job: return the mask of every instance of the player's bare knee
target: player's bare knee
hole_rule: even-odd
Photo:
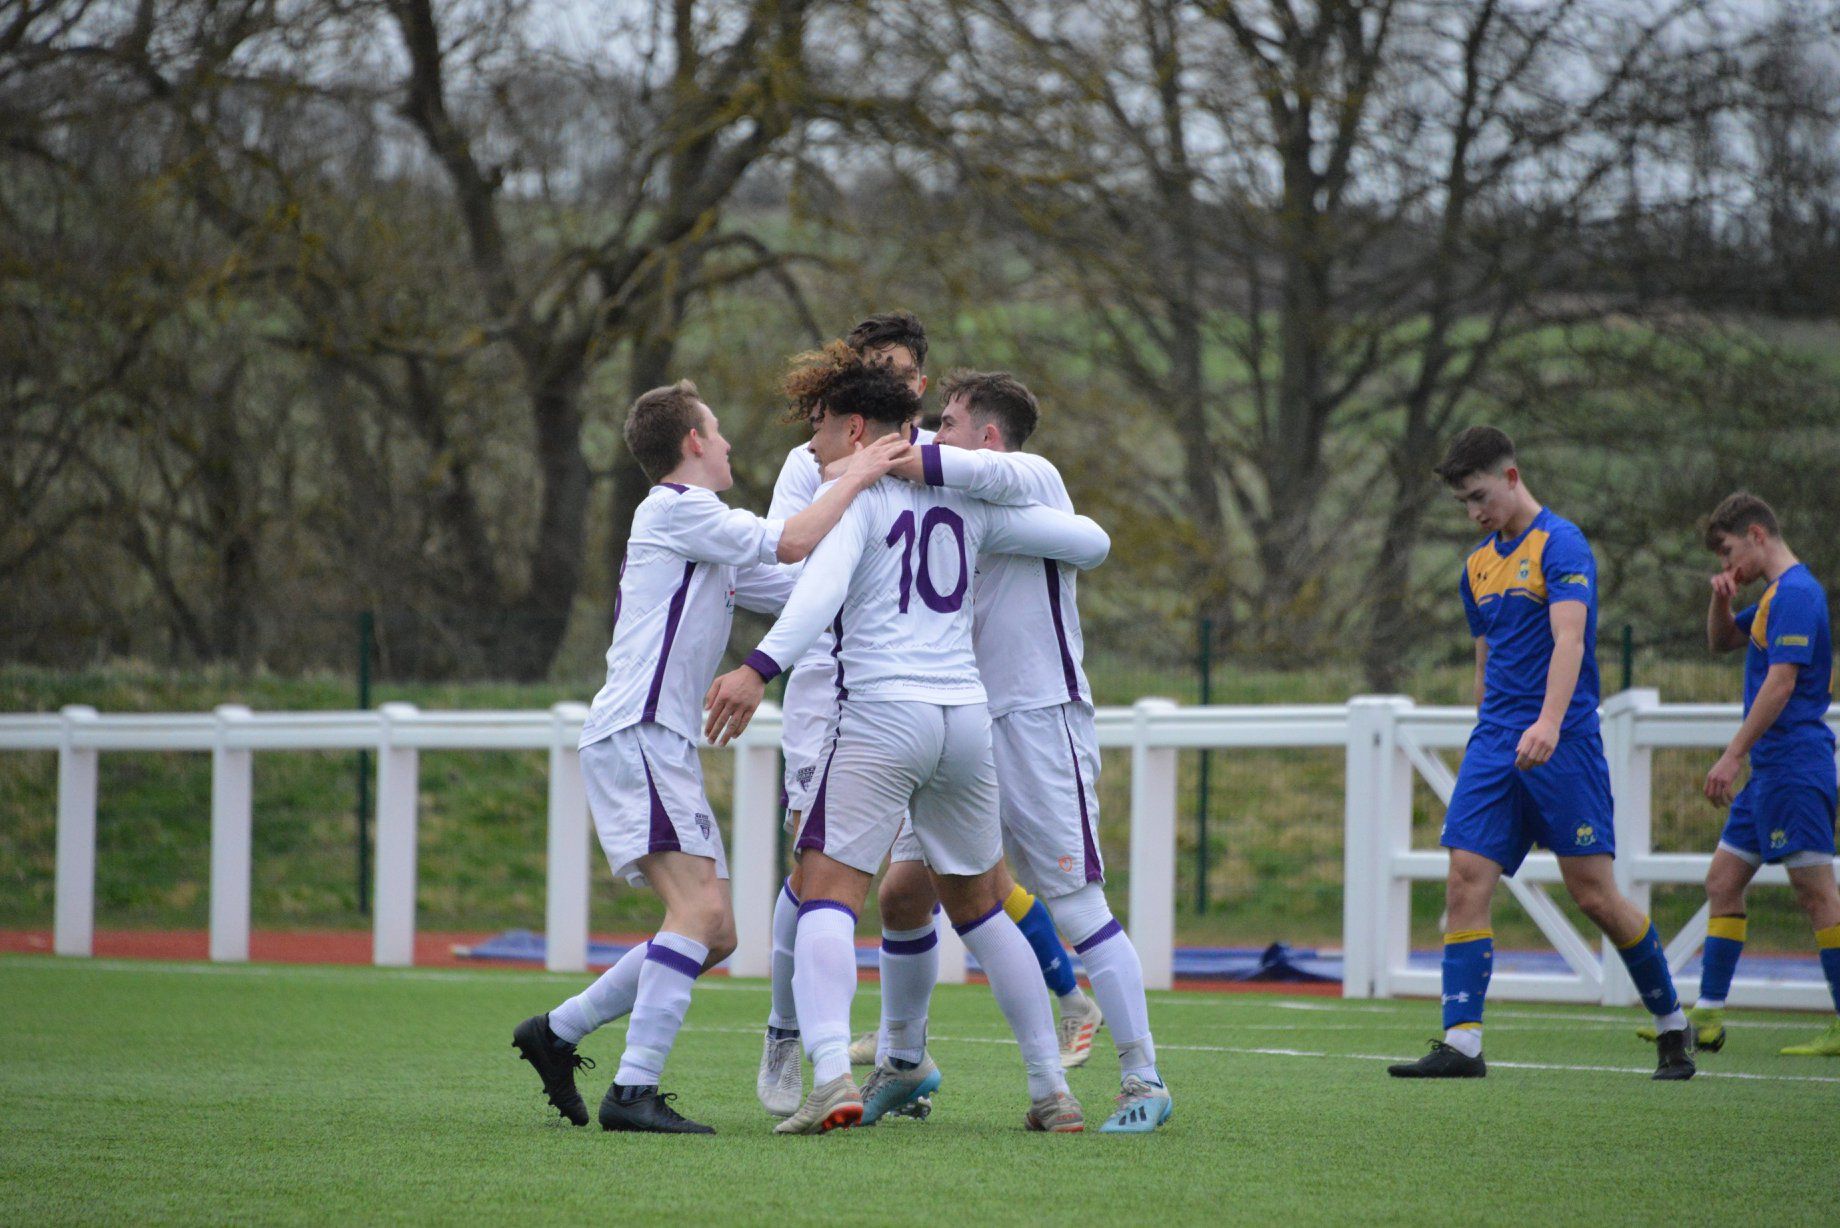
[[[1001,905],[1002,901],[994,871],[988,871],[976,876],[936,875],[937,890],[947,916],[955,926],[968,924],[981,918]]]

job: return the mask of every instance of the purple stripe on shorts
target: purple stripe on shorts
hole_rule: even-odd
[[[1062,610],[1059,565],[1053,559],[1043,559],[1049,605],[1070,700],[1078,701],[1082,698],[1078,684],[1078,675],[1070,650],[1065,628]]]
[[[790,882],[789,878],[782,882],[782,891],[788,901],[792,903],[795,907],[799,906],[801,902],[798,896],[794,893],[790,887]]]
[[[814,899],[806,901],[799,906],[798,914],[801,918],[807,914],[818,910],[827,909],[839,911],[850,917],[853,923],[859,919],[856,912],[841,902],[828,899]]]
[[[642,722],[655,721],[657,708],[673,642],[682,614],[688,591],[696,566],[695,561],[686,561],[683,577],[669,607],[659,659],[641,717]]]
[[[837,740],[834,735],[832,746],[819,780],[819,784],[810,807],[804,818],[795,847],[799,849],[815,849],[823,852],[825,845],[826,800],[829,770],[835,753]]]
[[[1083,954],[1110,938],[1122,932],[1122,925],[1115,917],[1082,942],[1076,945],[1075,950],[1076,954]]]
[[[682,953],[660,945],[654,941],[648,943],[645,959],[680,973],[692,979],[699,977],[703,968],[698,962]]]
[[[934,444],[920,445],[924,481],[927,486],[940,486],[944,485],[943,470],[938,445]]]
[[[748,655],[743,664],[751,668],[762,677],[764,681],[770,682],[783,671],[777,662],[767,654],[756,649]]]
[[[665,808],[655,785],[648,761],[641,748],[640,755],[647,782],[650,808],[650,826],[648,851],[654,853],[664,851],[681,851],[675,828]]]
[[[993,917],[1004,911],[1003,905],[999,903],[993,907],[986,913],[966,925],[954,925],[955,930],[961,937],[967,935]]]
[[[1071,761],[1075,778],[1082,828],[1085,881],[1089,883],[1103,881],[1101,861],[1095,840],[1086,800],[1083,778],[1069,723],[1063,710],[1063,724],[1067,734]]]
[[[884,936],[881,945],[883,952],[896,955],[915,955],[933,949],[938,941],[936,931],[930,931],[919,939],[890,939]]]

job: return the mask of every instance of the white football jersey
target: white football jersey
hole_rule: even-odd
[[[952,705],[986,702],[973,648],[971,583],[979,555],[988,552],[1057,558],[1084,569],[1099,565],[1109,551],[1109,536],[1092,520],[1042,506],[1001,507],[937,485],[919,486],[890,476],[860,495],[810,556],[779,620],[747,662],[768,679],[802,656],[828,624],[838,640],[837,683],[841,698],[871,700],[905,700]]]
[[[1053,706],[1071,701],[1091,704],[1091,691],[1082,667],[1083,643],[1076,598],[1076,568],[1046,558],[988,552],[978,560],[973,586],[975,651],[993,719],[1014,711]],[[923,449],[923,466],[929,483],[961,490],[974,497],[1001,504],[1037,503],[1071,513],[1074,509],[1057,468],[1043,456],[1016,452],[972,451],[932,444]]]
[[[801,444],[790,450],[777,477],[767,516],[772,520],[784,521],[811,506],[823,482],[821,468],[808,444]],[[831,634],[828,627],[792,667],[793,672],[834,668]],[[931,444],[936,432],[914,428],[911,441],[920,444]]]
[[[636,510],[620,575],[605,684],[595,697],[578,745],[585,747],[627,726],[653,721],[696,743],[701,741],[703,699],[729,640],[735,604],[769,614],[779,610],[792,590],[799,568],[776,563],[783,522],[728,507],[709,489],[671,484],[655,485]]]

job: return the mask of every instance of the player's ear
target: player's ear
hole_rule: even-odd
[[[686,435],[679,456],[700,457],[704,454],[705,442],[697,429],[693,427]]]

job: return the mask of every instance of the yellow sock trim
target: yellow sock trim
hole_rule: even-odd
[[[1019,884],[1014,886],[1004,905],[1005,912],[1012,921],[1019,922],[1031,910],[1036,898]]]
[[[1715,916],[1708,920],[1708,936],[1740,942],[1746,941],[1747,933],[1747,918],[1743,916]]]
[[[1466,1022],[1453,1025],[1452,1030],[1481,1030],[1483,1025],[1479,1022]]]
[[[1446,945],[1459,944],[1484,939],[1492,939],[1493,935],[1492,929],[1453,931],[1445,934],[1443,940]]]
[[[1652,918],[1645,916],[1644,921],[1644,928],[1637,938],[1626,944],[1618,944],[1618,950],[1627,950],[1631,949],[1645,940],[1649,932],[1653,927]]]
[[[1819,949],[1826,950],[1840,948],[1840,923],[1815,932]]]

